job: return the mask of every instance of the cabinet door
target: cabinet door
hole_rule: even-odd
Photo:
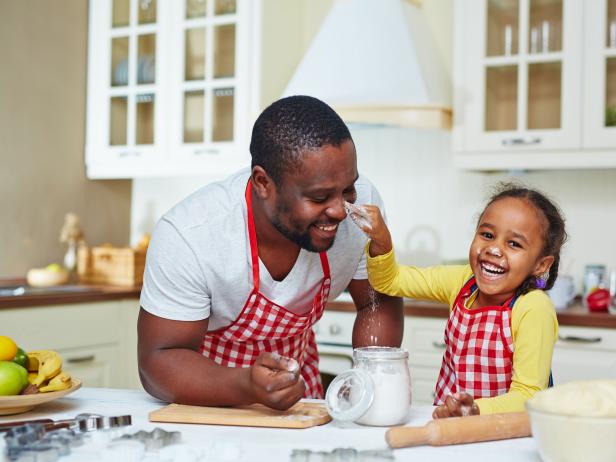
[[[90,2],[88,62],[88,93],[86,159],[88,178],[110,178],[131,177],[141,169],[160,161],[165,150],[165,108],[168,104],[166,91],[168,62],[167,41],[168,21],[170,2],[154,0],[99,0]]]
[[[105,346],[89,347],[76,349],[58,350],[63,359],[63,369],[73,376],[82,380],[84,386],[91,387],[97,387],[128,388],[127,384],[128,379],[124,374],[124,370],[123,365],[124,361],[120,349],[117,345],[109,345]]]
[[[616,144],[616,0],[596,0],[585,3],[585,67],[584,130],[584,146],[594,148],[613,148]]]
[[[251,41],[251,11],[253,2],[237,0],[177,0],[173,16],[171,80],[172,108],[170,122],[171,163],[204,171],[211,175],[225,175],[241,166],[249,165],[249,157],[246,140],[248,106],[247,93],[249,68],[247,46]]]
[[[554,351],[552,363],[552,371],[555,384],[560,384],[575,380],[582,380],[616,378],[616,331],[609,329],[566,327],[559,328],[559,339],[556,344]]]
[[[463,112],[463,151],[512,152],[581,147],[580,121],[581,77],[582,1],[578,0],[470,0],[465,3],[466,8],[458,9],[463,18],[456,18],[456,24],[464,28],[465,42],[455,51],[465,56],[462,96],[460,102]]]
[[[409,364],[412,388],[412,399],[414,404],[425,404],[432,405],[435,397],[435,388],[445,347],[444,338],[444,332],[447,320],[446,318],[432,318],[405,316],[404,338],[402,346],[409,351]]]

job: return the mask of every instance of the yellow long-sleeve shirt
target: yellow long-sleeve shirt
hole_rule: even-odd
[[[475,400],[482,414],[523,411],[526,400],[533,396],[537,391],[547,388],[550,372],[553,349],[558,333],[558,323],[553,305],[546,293],[537,289],[517,298],[512,309],[511,324],[514,347],[512,383],[508,392],[500,396]],[[367,245],[366,250],[369,281],[375,290],[388,295],[436,301],[448,304],[451,310],[459,291],[472,274],[470,265],[446,265],[421,268],[397,264],[393,250],[385,255],[370,258]]]

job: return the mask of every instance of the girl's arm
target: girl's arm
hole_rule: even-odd
[[[354,206],[350,203],[349,215],[371,240],[366,247],[368,276],[371,285],[378,292],[392,296],[403,296],[409,298],[438,301],[451,306],[458,291],[471,274],[470,267],[466,265],[456,266],[437,266],[422,268],[398,264],[394,254],[391,236],[378,207],[370,205]]]

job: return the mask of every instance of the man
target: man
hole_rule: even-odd
[[[280,100],[267,107],[254,124],[251,141],[252,169],[242,171],[219,183],[210,184],[178,204],[158,222],[149,247],[138,323],[140,376],[146,391],[162,400],[185,404],[226,406],[259,403],[278,409],[287,409],[304,396],[317,398],[323,395],[318,368],[318,357],[312,326],[320,317],[327,301],[336,297],[347,287],[358,310],[353,333],[353,346],[382,345],[399,346],[403,335],[402,300],[377,294],[370,288],[365,267],[364,247],[368,239],[347,216],[344,202],[383,204],[373,185],[357,174],[355,147],[345,124],[329,106],[313,97],[297,96]]]

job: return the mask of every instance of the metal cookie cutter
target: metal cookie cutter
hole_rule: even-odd
[[[114,441],[133,440],[138,441],[144,444],[146,452],[151,452],[156,451],[165,446],[179,443],[181,440],[181,433],[177,431],[167,431],[157,426],[152,432],[147,432],[142,430],[132,434],[125,434],[120,437],[113,440]]]
[[[55,462],[59,457],[69,454],[72,447],[82,446],[83,442],[83,434],[87,432],[117,428],[131,425],[132,420],[130,415],[108,417],[96,414],[80,414],[73,419],[59,420],[55,421],[48,419],[35,421],[15,422],[4,426],[6,446],[6,453],[10,461],[37,462]]]

